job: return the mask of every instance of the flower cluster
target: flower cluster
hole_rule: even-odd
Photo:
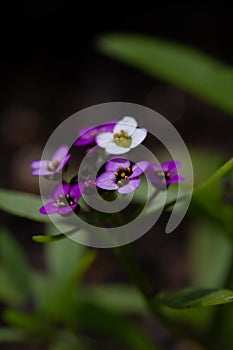
[[[161,164],[161,165],[143,160],[135,163],[120,155],[126,154],[143,142],[147,135],[147,130],[139,127],[134,117],[126,116],[118,122],[114,120],[99,126],[87,128],[80,130],[79,134],[74,146],[85,153],[90,151],[93,147],[97,147],[99,151],[98,155],[102,152],[108,155],[108,160],[105,165],[101,167],[97,177],[95,181],[89,177],[88,165],[85,174],[81,174],[81,182],[77,181],[77,173],[68,183],[64,181],[55,187],[46,204],[40,209],[40,213],[49,215],[52,214],[67,215],[72,212],[76,212],[80,207],[79,202],[82,197],[83,192],[97,188],[108,191],[117,191],[120,195],[125,195],[138,189],[141,183],[141,177],[144,173],[152,184],[158,189],[162,190],[167,188],[172,184],[184,181],[184,177],[178,174],[182,164],[178,161],[172,160]],[[69,161],[71,157],[68,145],[62,145],[56,151],[50,160],[38,160],[31,163],[32,170],[32,175],[42,176],[50,180],[56,180],[57,174],[62,174],[69,165]],[[91,167],[95,166],[98,172],[99,161],[97,156],[92,158]]]

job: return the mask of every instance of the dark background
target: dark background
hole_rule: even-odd
[[[60,122],[81,109],[99,103],[114,101],[131,102],[144,105],[156,110],[172,121],[187,145],[212,146],[229,154],[232,150],[232,120],[224,113],[179,90],[134,69],[111,59],[98,52],[96,45],[97,38],[102,34],[113,32],[127,32],[145,34],[179,42],[201,50],[228,64],[233,64],[232,27],[232,11],[225,6],[221,8],[212,5],[194,6],[146,4],[128,6],[115,2],[105,6],[95,8],[90,1],[85,8],[79,4],[53,2],[43,3],[37,1],[14,5],[10,3],[2,7],[0,26],[1,46],[0,65],[0,130],[1,142],[0,155],[1,159],[0,186],[24,191],[38,193],[38,179],[33,178],[30,174],[29,164],[31,160],[38,159],[49,136]],[[187,216],[175,234],[166,236],[161,232],[166,216],[160,220],[161,233],[150,232],[132,245],[143,267],[151,280],[156,276],[155,290],[161,288],[178,288],[188,285],[188,269],[185,263],[185,253],[186,228],[190,220]],[[43,266],[42,247],[30,240],[33,233],[43,231],[42,225],[20,219],[1,213],[1,222],[10,228],[22,244],[33,264],[39,267]],[[127,276],[110,250],[99,250],[99,256],[93,268],[88,274],[87,281],[95,282],[127,280]]]

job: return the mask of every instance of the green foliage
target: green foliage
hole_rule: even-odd
[[[172,293],[162,293],[157,297],[156,301],[166,306],[176,309],[181,309],[195,307],[205,307],[223,304],[233,302],[233,292],[229,290],[225,289],[216,290],[212,289],[207,289],[190,288]]]
[[[11,190],[0,189],[0,209],[14,215],[25,218],[35,221],[46,223],[50,222],[49,218],[45,215],[41,215],[39,211],[40,207],[42,206],[42,202],[40,196],[30,194]]]
[[[136,35],[114,34],[104,36],[98,41],[98,46],[101,51],[119,60],[134,66],[155,77],[166,81],[175,85],[232,114],[233,114],[233,102],[232,98],[233,88],[233,72],[232,68],[210,57],[191,48],[178,44],[167,41]]]

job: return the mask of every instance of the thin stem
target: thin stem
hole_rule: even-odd
[[[124,265],[129,275],[134,283],[141,293],[149,309],[156,319],[159,319],[163,325],[164,325],[173,332],[176,336],[180,338],[189,336],[190,338],[203,344],[204,342],[202,337],[198,332],[191,328],[187,325],[183,324],[174,323],[174,321],[169,319],[164,315],[158,302],[156,302],[155,298],[152,293],[151,288],[142,271],[135,259],[131,249],[130,250],[130,245],[126,245],[115,248],[117,254]]]

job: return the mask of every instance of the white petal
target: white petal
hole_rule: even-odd
[[[106,148],[107,144],[111,141],[113,140],[113,133],[109,132],[105,132],[107,133],[102,133],[97,136],[96,138],[96,142],[99,147]]]
[[[136,130],[137,126],[137,122],[134,118],[129,116],[126,116],[116,124],[113,131],[114,135],[116,133],[120,133],[122,129],[125,132],[129,134],[127,135],[132,135],[135,130]]]
[[[137,128],[139,129],[136,129],[132,136],[132,142],[130,148],[134,148],[143,142],[144,138],[145,139],[147,135],[147,130],[142,128]]]
[[[129,148],[121,147],[116,145],[114,142],[115,141],[112,141],[107,144],[105,149],[107,153],[112,154],[122,154],[126,153],[131,149]]]

